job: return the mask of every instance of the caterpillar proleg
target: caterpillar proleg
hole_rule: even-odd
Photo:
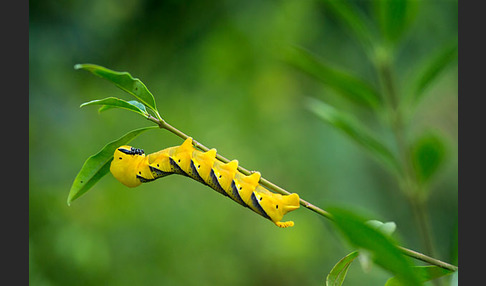
[[[169,148],[147,155],[140,149],[124,145],[116,149],[110,168],[111,172],[116,179],[128,187],[135,187],[143,183],[149,182],[168,175],[175,174],[187,176],[208,186],[225,196],[230,198],[245,207],[249,208],[258,214],[272,221],[278,226],[283,228],[294,226],[294,221],[281,221],[285,214],[299,208],[300,203],[298,194],[282,195],[271,192],[259,184],[261,175],[258,171],[247,176],[238,171],[238,161],[234,160],[228,163],[224,163],[216,159],[216,149],[212,149],[206,152],[202,152],[194,148],[192,138],[187,138],[182,145]]]

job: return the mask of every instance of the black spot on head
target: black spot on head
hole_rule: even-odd
[[[159,164],[157,164],[157,167],[159,167]]]
[[[123,157],[119,157],[119,160],[123,159],[121,158]]]
[[[182,161],[179,159],[178,162],[179,163]]]
[[[259,201],[260,199],[260,202],[263,198],[264,197],[260,197]]]
[[[242,187],[239,187],[239,190],[242,190]]]
[[[141,171],[139,171],[139,174],[141,174]]]
[[[278,209],[278,205],[276,205],[276,209]]]
[[[199,164],[197,168],[200,168],[201,166]]]
[[[219,175],[219,178],[222,178],[222,175]]]

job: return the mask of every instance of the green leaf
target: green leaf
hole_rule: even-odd
[[[366,224],[365,219],[349,211],[337,208],[330,208],[329,210],[333,215],[335,224],[347,240],[354,246],[365,250],[369,252],[374,262],[378,265],[389,271],[397,277],[400,281],[406,285],[420,285],[419,280],[415,273],[412,269],[412,265],[402,253],[391,238],[370,226]]]
[[[91,105],[103,105],[99,110],[101,112],[109,109],[116,108],[121,108],[129,110],[138,113],[147,118],[149,114],[148,113],[144,105],[136,101],[126,101],[118,98],[112,97],[107,98],[98,100],[94,100],[81,104],[80,107]]]
[[[419,102],[422,99],[425,92],[446,68],[458,58],[458,48],[457,41],[453,39],[452,43],[445,45],[426,58],[413,72],[413,78],[409,80],[411,88],[408,94],[408,100],[415,104]]]
[[[307,108],[322,119],[343,132],[361,146],[367,150],[378,159],[385,164],[385,166],[395,172],[400,173],[401,169],[397,159],[391,151],[384,145],[362,125],[355,119],[348,114],[342,112],[329,105],[326,104],[319,100],[312,98],[308,98],[306,104]]]
[[[375,41],[375,36],[370,28],[370,23],[368,18],[355,7],[347,1],[323,0],[323,3],[341,22],[363,45],[368,51],[370,50],[376,40]]]
[[[453,273],[453,271],[435,266],[415,266],[411,268],[416,274],[420,282],[424,282],[439,278],[440,277]],[[385,286],[400,286],[405,285],[400,282],[396,277],[392,277],[386,282]]]
[[[412,160],[414,168],[419,182],[424,183],[428,181],[437,171],[440,167],[444,160],[446,153],[445,149],[445,145],[442,138],[435,134],[430,132],[423,135],[416,140],[412,146]]]
[[[112,160],[115,149],[122,145],[126,144],[145,131],[157,128],[156,126],[152,126],[134,130],[111,142],[106,145],[97,153],[89,157],[85,162],[74,180],[69,193],[67,201],[68,206],[73,201],[88,191],[100,179],[109,172],[110,164]]]
[[[296,48],[294,49],[290,49],[286,56],[286,60],[289,64],[315,78],[328,86],[349,100],[359,105],[375,109],[381,105],[381,99],[375,88],[366,82],[347,72],[332,67],[307,51],[301,48]]]
[[[338,286],[342,285],[346,276],[348,269],[355,258],[359,255],[358,251],[354,251],[343,258],[335,265],[327,276],[326,281],[326,286]]]
[[[384,0],[382,1],[374,1],[375,7],[375,11],[382,35],[384,39],[390,42],[396,42],[400,40],[406,30],[413,21],[417,11],[418,5],[418,1],[402,0]]]
[[[384,234],[389,236],[394,232],[396,228],[396,224],[393,222],[388,222],[384,223],[380,221],[376,220],[370,220],[365,223],[370,226]]]
[[[128,72],[117,72],[98,65],[90,64],[76,64],[74,68],[77,69],[83,69],[92,73],[113,83],[117,86],[135,97],[144,104],[156,112],[158,112],[156,106],[155,100],[152,94],[140,80],[131,76]]]

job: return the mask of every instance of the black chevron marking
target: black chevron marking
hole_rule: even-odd
[[[191,159],[190,167],[190,171],[189,175],[194,179],[204,184],[206,184],[206,183],[202,178],[199,173],[193,161]]]
[[[234,196],[236,202],[240,203],[242,206],[249,207],[243,200],[239,194],[238,188],[237,188],[235,183],[234,180],[233,180],[231,184],[232,195]]]
[[[171,158],[169,158],[170,160],[170,164],[173,169],[174,169],[174,173],[186,176],[189,176],[186,172],[182,170],[178,164]]]
[[[217,191],[226,196],[229,196],[224,190],[219,183],[218,179],[217,179],[213,169],[211,169],[209,183],[208,181],[208,185]]]
[[[139,175],[136,175],[136,178],[140,180],[140,182],[144,183],[153,181],[157,178],[152,179],[148,179],[143,177]]]
[[[162,171],[154,167],[150,166],[149,167],[149,168],[152,173],[156,179],[167,176],[173,174],[172,172],[168,172]]]
[[[257,213],[258,213],[264,217],[270,219],[271,219],[261,206],[257,198],[256,197],[254,191],[251,196],[251,201],[253,206],[257,209]]]

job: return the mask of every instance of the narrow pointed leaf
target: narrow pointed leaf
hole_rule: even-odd
[[[383,38],[391,42],[396,42],[401,39],[404,33],[413,21],[417,12],[419,1],[401,0],[385,0],[381,1],[372,2],[375,4],[375,11]]]
[[[323,0],[322,1],[326,8],[329,8],[332,12],[351,33],[353,35],[361,42],[366,49],[371,49],[374,41],[375,36],[371,30],[369,20],[365,16],[365,15],[347,1]]]
[[[442,138],[435,134],[430,132],[423,135],[417,139],[412,146],[412,160],[413,164],[418,180],[422,183],[427,182],[437,171],[440,167],[444,160],[446,153],[445,149],[445,145]]]
[[[376,264],[389,271],[399,279],[404,285],[420,285],[419,280],[416,274],[412,269],[412,265],[408,259],[401,252],[397,246],[396,242],[386,235],[366,224],[365,219],[349,211],[337,208],[330,208],[330,211],[333,215],[335,224],[347,240],[355,247],[366,250]]]
[[[305,50],[300,48],[290,49],[287,55],[286,60],[290,65],[304,72],[320,81],[338,93],[338,94],[359,105],[374,109],[381,105],[381,99],[375,88],[365,81],[347,72],[331,66]]]
[[[359,255],[358,251],[354,251],[343,258],[336,264],[327,276],[326,281],[326,286],[338,286],[342,285],[346,276],[348,270],[351,264],[354,260]]]
[[[120,88],[125,91],[137,98],[141,102],[153,110],[157,111],[155,100],[152,94],[146,87],[143,82],[136,78],[134,78],[127,72],[120,72],[114,71],[98,65],[90,64],[77,64],[74,69],[82,69],[90,72],[113,83]]]
[[[439,278],[446,275],[453,273],[453,271],[436,266],[415,266],[411,268],[416,274],[416,275],[419,279],[420,282],[424,282]],[[392,277],[386,282],[385,286],[402,286],[407,285],[402,283],[395,277]]]
[[[149,115],[144,105],[136,101],[126,101],[118,98],[112,97],[107,98],[98,100],[94,100],[81,104],[80,107],[92,105],[102,105],[102,108],[99,109],[100,112],[103,111],[114,108],[120,108],[132,111],[137,113],[145,117]]]
[[[155,126],[138,129],[131,131],[119,138],[107,144],[97,153],[89,157],[85,162],[74,180],[69,193],[67,201],[68,206],[73,201],[85,193],[98,181],[109,172],[110,164],[113,158],[113,154],[116,148],[120,146],[128,143],[142,133],[148,130],[158,128]]]
[[[306,105],[308,109],[322,119],[343,132],[361,146],[370,152],[376,158],[383,163],[394,172],[400,172],[400,168],[397,160],[393,153],[373,135],[355,119],[350,115],[340,111],[333,107],[322,102],[322,101],[309,97]]]
[[[444,46],[429,56],[427,56],[423,63],[418,66],[413,73],[413,77],[410,81],[411,89],[408,96],[409,96],[412,103],[418,103],[422,98],[426,91],[448,66],[458,59],[458,48],[457,41],[454,40],[452,43]]]

